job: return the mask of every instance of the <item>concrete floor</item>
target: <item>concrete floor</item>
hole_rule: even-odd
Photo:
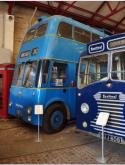
[[[56,134],[50,135],[48,135],[42,132],[42,129],[40,132],[40,136],[41,142],[39,143],[36,142],[37,136],[37,129],[30,126],[26,124],[22,123],[16,119],[12,119],[8,120],[0,120],[0,163],[35,163],[33,164],[40,163],[53,163],[57,164],[66,163],[70,163],[91,164],[97,163],[96,158],[100,155],[101,147],[100,149],[101,143],[100,139],[97,138],[89,135],[85,133],[80,132],[76,129],[74,124],[69,125],[61,132]],[[105,141],[105,146],[106,144],[105,150],[105,154],[109,159],[107,163],[114,163],[116,164],[125,163],[125,146],[123,145],[113,143]]]

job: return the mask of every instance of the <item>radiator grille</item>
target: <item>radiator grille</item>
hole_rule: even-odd
[[[96,125],[96,121],[99,114],[99,112],[106,112],[110,113],[109,119],[106,127],[104,129],[106,134],[107,133],[113,135],[118,135],[124,137],[125,137],[125,120],[123,112],[125,100],[125,95],[121,92],[100,92],[96,94],[95,93],[94,97],[97,103],[97,113],[96,117],[92,122],[91,120],[91,125],[95,131],[101,131],[101,127]],[[102,95],[104,96],[102,99]]]

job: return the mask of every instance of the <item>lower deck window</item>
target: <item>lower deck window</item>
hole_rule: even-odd
[[[101,56],[97,56],[89,58],[81,58],[79,69],[78,78],[78,84],[79,88],[81,88],[91,83],[93,83],[100,80],[107,80],[108,78],[107,70],[108,64],[108,56],[106,55],[99,55]]]
[[[67,64],[63,63],[54,62],[52,69],[51,82],[56,84],[56,86],[63,86],[63,85],[66,81],[66,72]]]
[[[111,56],[113,56],[112,71],[111,76],[112,74],[112,79],[117,80],[125,80],[125,52],[118,52],[116,53],[115,53]]]

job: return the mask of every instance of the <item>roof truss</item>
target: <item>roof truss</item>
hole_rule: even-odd
[[[111,16],[117,14],[122,11],[125,11],[125,5],[121,7],[120,6],[121,1],[117,3],[115,8],[113,9],[108,1],[102,1],[102,2],[98,7],[95,12],[90,11],[84,8],[79,7],[74,4],[78,1],[74,1],[70,3],[69,3],[62,1],[56,1],[53,3],[57,3],[57,7],[56,7],[48,2],[47,4],[41,2],[35,1],[28,1],[30,2],[22,1],[17,1],[14,3],[13,1],[9,1],[8,4],[9,5],[8,9],[8,13],[11,14],[15,3],[15,5],[22,5],[28,7],[34,8],[37,7],[38,9],[38,10],[46,12],[52,15],[58,14],[66,16],[71,17],[76,20],[94,27],[104,28],[114,33],[125,32],[125,28],[123,29],[119,28],[121,24],[124,28],[125,26],[125,25],[123,22],[125,19],[125,17],[124,17],[120,19],[122,20],[118,21],[111,19]],[[99,14],[101,10],[105,7],[106,4],[109,9],[110,13],[105,16]],[[84,14],[78,14],[71,11],[70,9],[74,9]],[[107,20],[112,23],[116,25],[115,26],[105,22]],[[85,16],[85,13],[91,15],[91,17],[89,17]],[[99,19],[98,21],[96,18],[97,16]]]

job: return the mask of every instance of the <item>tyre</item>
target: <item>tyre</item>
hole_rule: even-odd
[[[54,104],[47,108],[47,109],[44,115],[43,124],[43,128],[45,132],[50,134],[51,133],[55,133],[60,131],[65,127],[67,120],[67,114],[66,110],[64,106],[58,103]]]

